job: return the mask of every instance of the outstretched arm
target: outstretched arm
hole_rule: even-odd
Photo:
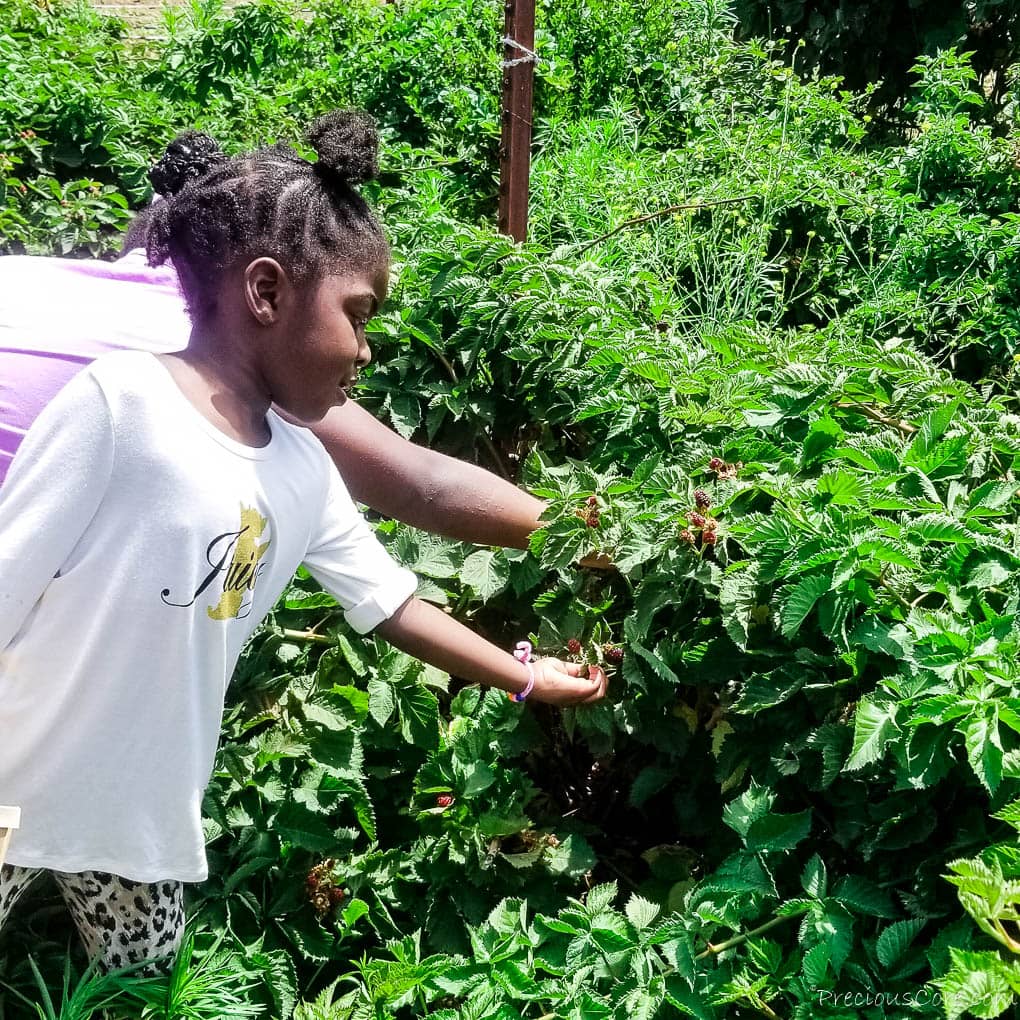
[[[520,693],[528,683],[528,670],[511,655],[498,648],[435,607],[413,597],[376,628],[376,633],[398,648],[453,675],[512,693]],[[561,706],[598,701],[605,696],[607,679],[601,668],[563,662],[553,658],[542,658],[532,665],[536,682],[530,699]]]
[[[350,399],[342,405],[333,408],[313,429],[337,465],[352,496],[381,513],[410,525],[463,541],[479,544],[526,548],[531,533],[541,526],[539,520],[545,503],[486,470],[430,450],[403,439]]]

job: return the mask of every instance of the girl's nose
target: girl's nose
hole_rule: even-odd
[[[366,341],[360,345],[357,357],[357,362],[360,368],[363,368],[371,362],[372,358],[372,352]]]

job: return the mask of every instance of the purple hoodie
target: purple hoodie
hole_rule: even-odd
[[[107,352],[126,349],[165,353],[186,348],[191,329],[174,270],[168,266],[152,268],[147,265],[144,251],[137,249],[115,262],[20,256],[0,256],[0,484],[24,435],[39,412],[77,371]]]

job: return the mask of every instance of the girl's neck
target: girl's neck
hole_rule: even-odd
[[[271,404],[269,392],[252,358],[243,356],[243,352],[218,339],[225,334],[195,325],[188,348],[182,352],[163,356],[162,360],[183,393],[203,416],[229,437],[247,446],[257,447],[266,446],[272,437],[265,415]]]

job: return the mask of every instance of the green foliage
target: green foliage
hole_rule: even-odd
[[[980,0],[970,4],[955,0],[915,0],[909,3],[868,0],[737,0],[734,6],[744,34],[802,39],[803,53],[797,53],[800,66],[840,76],[855,90],[874,82],[882,82],[878,95],[887,107],[901,102],[909,90],[911,68],[917,56],[955,47],[972,52],[974,70],[989,78],[989,90],[998,103],[1008,95],[1010,67],[1020,55],[1020,36],[1016,33],[1020,8],[1013,0]]]
[[[500,470],[545,498],[549,509],[528,550],[471,549],[382,522],[378,533],[423,582],[419,592],[507,648],[526,634],[542,652],[607,665],[612,679],[606,702],[559,713],[482,692],[346,630],[336,604],[301,573],[241,658],[205,812],[212,875],[189,902],[203,942],[145,1001],[154,1014],[187,1013],[172,996],[195,994],[191,1015],[241,1015],[247,1007],[302,1020],[348,1017],[814,1017],[995,1016],[1014,1001],[1019,851],[1009,838],[1020,790],[1017,501],[1020,422],[1011,390],[1018,344],[1017,156],[978,92],[970,61],[952,51],[918,60],[902,137],[874,136],[868,97],[833,79],[800,80],[777,45],[734,42],[732,16],[710,3],[547,5],[541,9],[531,243],[519,247],[492,233],[501,9],[493,3],[323,4],[304,21],[277,4],[171,17],[159,52],[135,52],[114,25],[84,10],[50,12],[5,0],[0,56],[17,73],[0,81],[4,242],[9,250],[108,251],[154,150],[179,126],[204,126],[231,148],[288,135],[328,104],[362,102],[381,118],[389,146],[377,199],[395,251],[391,304],[371,327],[376,358],[361,399],[403,435]],[[41,1002],[24,950],[30,944],[45,982],[59,983],[67,951],[61,911],[45,900],[5,937],[0,981]],[[617,573],[574,566],[592,550],[612,556]],[[4,991],[12,1017],[26,1004]]]

